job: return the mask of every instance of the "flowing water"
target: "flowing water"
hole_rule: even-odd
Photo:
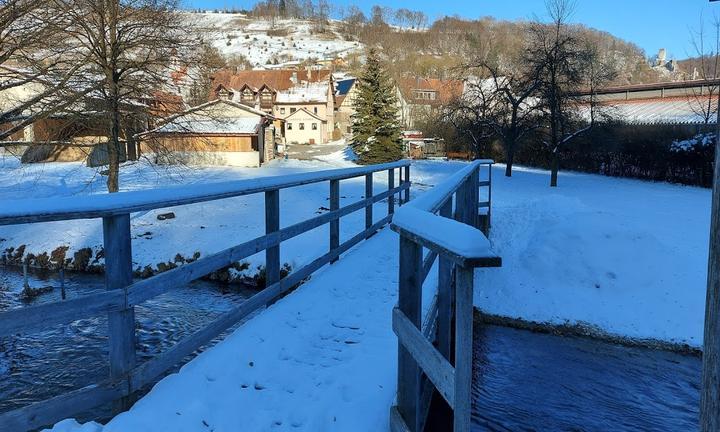
[[[584,338],[564,337],[494,326],[476,326],[474,350],[474,382],[473,431],[647,431],[688,432],[698,430],[698,413],[701,360],[697,357],[643,348],[630,348]]]
[[[475,346],[473,431],[697,431],[700,370],[700,358],[642,348],[629,348],[583,338],[562,337],[494,326],[476,326]],[[0,338],[0,412],[41,400],[100,381],[108,376],[106,318],[101,316],[53,327],[43,332]],[[137,351],[140,362],[161,352],[251,295],[252,291],[228,292],[225,286],[204,282],[199,282],[157,297],[136,308],[138,343]],[[0,267],[0,311],[27,306],[19,298],[23,277],[19,270]],[[67,299],[104,290],[103,276],[68,273],[66,277]],[[29,284],[36,288],[50,285],[60,287],[59,277],[53,273],[32,273]],[[57,287],[50,293],[41,296],[30,304],[60,301],[60,291]],[[108,407],[102,407],[78,417],[82,419],[103,418],[109,414]]]
[[[54,326],[45,331],[0,338],[0,412],[54,396],[106,379],[108,375],[107,316],[97,316],[62,325]],[[227,286],[204,282],[197,282],[149,300],[136,308],[137,348],[139,363],[165,350],[184,337],[199,329],[223,312],[240,303],[252,293],[248,290],[228,291]],[[29,285],[34,288],[54,286],[53,292],[41,295],[28,304],[19,299],[24,280],[19,269],[0,267],[0,311],[61,300],[60,282],[58,274],[47,272],[34,272],[29,275]],[[102,275],[65,274],[66,295],[68,299],[104,290],[104,279]],[[78,416],[81,420],[108,416],[108,407]]]

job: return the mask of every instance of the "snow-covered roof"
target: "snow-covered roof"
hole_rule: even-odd
[[[210,134],[257,134],[262,120],[258,118],[247,118],[249,117],[231,118],[178,118],[156,129],[155,133],[187,133]]]
[[[617,102],[607,106],[600,107],[599,110],[602,114],[629,124],[645,125],[660,124],[706,124],[706,116],[708,112],[707,101],[702,101],[692,98],[680,98],[673,98],[638,100],[623,102]],[[710,107],[709,123],[714,124],[716,120],[716,113],[717,101],[713,100]],[[583,116],[589,118],[589,107],[583,106],[581,110]]]
[[[322,82],[310,84],[302,85],[278,92],[276,98],[276,103],[327,103],[328,97],[328,82]]]

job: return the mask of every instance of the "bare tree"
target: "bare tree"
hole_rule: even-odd
[[[62,37],[62,12],[44,0],[0,0],[0,94],[0,140],[3,146],[14,145],[18,140],[22,144],[33,144],[22,139],[17,139],[17,135],[27,126],[38,120],[49,116],[73,104],[85,94],[75,88],[75,75],[85,67],[82,55],[75,52],[75,48],[67,44]]]
[[[175,0],[54,0],[57,5],[66,10],[67,27],[65,32],[71,43],[89,57],[90,71],[86,76],[85,87],[93,90],[85,100],[86,105],[100,115],[107,138],[107,185],[109,193],[119,191],[119,171],[125,143],[133,135],[133,131],[152,122],[154,97],[159,92],[168,90],[174,78],[173,73],[183,70],[183,63],[192,61],[189,23],[176,12],[178,4]]]
[[[529,25],[530,43],[526,52],[526,60],[529,66],[540,71],[538,93],[541,105],[545,112],[547,127],[547,145],[551,154],[551,187],[557,187],[560,152],[574,139],[590,130],[594,126],[597,103],[595,89],[603,76],[600,72],[602,68],[596,67],[598,60],[596,51],[582,42],[574,28],[569,25],[568,21],[574,10],[575,0],[547,0],[546,5],[551,20],[550,24],[536,22]],[[582,118],[579,107],[589,102],[589,118]],[[591,86],[589,101],[587,97],[583,97],[583,86]]]
[[[692,86],[689,96],[692,100],[691,107],[696,114],[702,117],[706,125],[715,120],[717,109],[717,101],[720,90],[720,19],[714,14],[712,21],[712,28],[710,32],[707,31],[704,20],[702,20],[699,28],[692,36],[691,41],[697,56],[694,63],[699,65],[699,71],[697,67],[690,79],[698,79],[702,81],[700,90]]]

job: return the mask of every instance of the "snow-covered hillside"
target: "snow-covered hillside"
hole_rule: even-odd
[[[339,32],[338,22],[332,21],[321,31],[316,28],[316,24],[309,21],[297,19],[286,19],[266,20],[259,18],[250,18],[242,14],[216,13],[193,13],[189,15],[189,20],[195,23],[205,40],[211,43],[228,59],[242,54],[254,67],[265,67],[290,65],[312,59],[317,60],[330,60],[346,58],[348,54],[362,50],[362,43],[345,40]]]

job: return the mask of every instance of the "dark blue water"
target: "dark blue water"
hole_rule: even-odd
[[[643,348],[630,348],[583,338],[557,336],[494,326],[476,326],[474,378],[473,389],[474,394],[473,431],[694,431],[698,430],[698,413],[701,360],[696,357]]]
[[[98,316],[52,327],[44,331],[0,338],[0,412],[52,397],[106,379],[109,374],[108,365],[107,316]],[[137,361],[140,363],[166,350],[184,337],[199,329],[235,305],[242,303],[253,292],[229,290],[227,286],[203,282],[197,282],[154,298],[136,307]],[[46,272],[32,272],[29,277],[30,287],[56,286],[51,293],[41,295],[29,304],[21,301],[22,275],[20,269],[0,267],[0,311],[48,302],[62,301],[58,274]],[[67,273],[66,277],[67,299],[104,290],[104,276]],[[84,420],[106,417],[109,413],[104,406],[97,410],[77,416]]]

